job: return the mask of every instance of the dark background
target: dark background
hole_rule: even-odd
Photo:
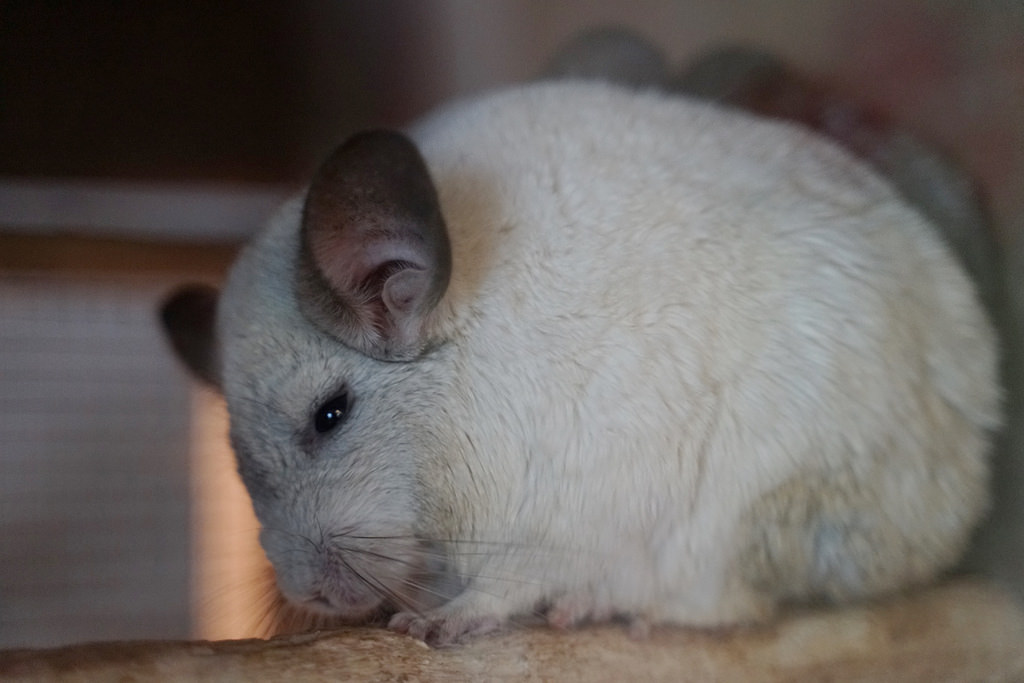
[[[296,179],[314,163],[314,154],[365,121],[398,125],[428,103],[415,75],[430,69],[423,61],[418,2],[249,2],[230,0],[223,2],[0,2],[0,175],[64,177],[129,177],[139,179],[221,179],[268,182]]]

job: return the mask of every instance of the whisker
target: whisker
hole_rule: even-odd
[[[346,546],[336,545],[335,548],[343,552],[358,555],[384,560],[392,563],[419,569],[420,564],[411,560],[402,559],[379,552],[351,546]]]
[[[438,538],[427,537],[420,535],[370,535],[352,534],[345,532],[338,532],[327,535],[331,540],[338,537],[354,540],[381,541],[385,540],[406,541],[419,541],[450,545],[462,545],[493,546],[503,548],[544,548],[540,545],[522,542],[498,541],[489,541],[478,539]],[[557,550],[552,548],[548,549]]]
[[[358,570],[348,559],[341,557],[341,564],[355,577],[377,595],[381,597],[401,605],[401,596],[383,582]]]
[[[264,637],[274,635],[281,622],[283,614],[288,606],[287,602],[275,587],[268,585],[266,591],[255,599],[254,604],[256,611],[255,623],[251,627],[257,635]]]
[[[426,544],[417,551],[422,555],[436,558],[485,556],[494,554],[491,548],[504,551],[511,550],[529,551],[535,555],[562,556],[577,556],[583,553],[593,555],[595,553],[577,549],[558,548],[522,542],[490,541],[471,539],[459,539],[433,538],[409,535],[359,535],[343,533],[335,533],[328,536],[328,540],[335,541],[339,539],[357,541],[418,541]],[[475,550],[467,549],[475,546],[481,549]]]

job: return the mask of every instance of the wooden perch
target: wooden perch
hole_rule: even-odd
[[[808,610],[792,613],[770,626],[713,633],[674,628],[655,628],[647,639],[631,640],[620,626],[603,626],[565,632],[540,627],[481,638],[460,647],[435,651],[418,641],[378,629],[352,629],[263,640],[207,642],[137,642],[99,643],[44,650],[0,651],[0,679],[7,681],[159,681],[172,680],[223,681],[457,680],[594,681],[643,680],[702,681],[922,681],[1024,681],[1024,612],[1005,592],[980,581],[961,580],[881,603],[834,610]]]

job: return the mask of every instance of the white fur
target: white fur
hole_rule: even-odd
[[[966,278],[924,220],[865,167],[809,132],[677,98],[590,84],[548,84],[496,93],[446,107],[411,129],[439,191],[454,253],[451,285],[428,323],[440,347],[413,363],[384,363],[361,356],[317,331],[298,311],[293,292],[299,204],[291,203],[241,257],[220,301],[219,337],[233,437],[281,584],[293,600],[324,598],[345,613],[344,596],[362,590],[318,544],[325,530],[458,541],[447,552],[448,570],[469,584],[459,597],[432,609],[400,615],[392,625],[422,635],[440,627],[448,639],[488,628],[547,603],[556,624],[619,613],[657,621],[713,625],[763,617],[782,598],[865,596],[927,579],[954,561],[985,505],[988,437],[1000,421],[994,337]],[[312,413],[344,383],[354,396],[353,413],[341,431],[320,442],[308,436]],[[408,539],[388,550],[403,561],[352,560],[389,582],[426,558]]]

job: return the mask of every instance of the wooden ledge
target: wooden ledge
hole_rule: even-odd
[[[631,640],[620,627],[602,626],[564,633],[544,628],[508,632],[476,640],[458,648],[434,650],[415,640],[382,630],[354,629],[273,639],[211,642],[136,642],[100,643],[45,650],[14,650],[0,653],[0,679],[7,681],[139,681],[194,680],[198,681],[481,680],[617,681],[622,680],[720,681],[922,681],[1024,681],[1024,611],[1003,591],[980,581],[960,580],[885,602],[833,611],[813,610],[790,614],[768,627],[713,633],[673,628],[656,628],[646,640]]]

